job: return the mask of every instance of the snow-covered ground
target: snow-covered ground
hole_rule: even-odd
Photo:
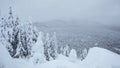
[[[86,68],[120,68],[120,55],[117,54],[109,51],[105,49],[96,47],[92,48],[91,48],[85,60],[82,61],[81,65],[86,66],[88,67]]]
[[[15,59],[11,58],[5,47],[1,44],[0,45],[0,68],[120,68],[120,55],[117,54],[102,48],[94,47],[90,49],[88,54],[86,58],[82,61],[81,61],[78,59],[74,59],[74,63],[72,60],[71,62],[71,58],[63,56],[64,55],[59,55],[57,59],[55,60],[50,61],[42,63],[35,64],[31,61],[26,59]]]

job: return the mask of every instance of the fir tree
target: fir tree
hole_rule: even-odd
[[[48,32],[46,35],[46,37],[44,45],[44,54],[46,58],[47,61],[50,61],[49,49],[50,43],[50,37]]]
[[[49,49],[50,47],[50,51],[48,52],[50,52],[50,56],[55,60],[57,56],[57,50],[58,46],[57,43],[56,34],[55,31],[51,39],[50,45]]]
[[[51,38],[47,32],[45,43],[44,46],[44,53],[47,61],[54,60],[56,59],[57,55],[57,47],[58,49],[57,45],[58,47],[57,42],[56,36],[55,32]]]
[[[86,49],[82,50],[81,60],[85,59],[88,53],[88,50],[85,48]]]
[[[29,21],[28,24],[22,24],[24,23],[20,21],[19,18],[14,16],[12,10],[11,6],[9,9],[9,15],[7,19],[6,18],[2,18],[1,23],[0,29],[0,33],[1,39],[0,39],[2,43],[6,46],[11,56],[15,58],[23,57],[27,57],[29,56],[30,58],[31,53],[31,49],[34,44],[36,43],[38,35],[37,31],[32,25]]]
[[[62,50],[62,54],[66,56],[67,57],[69,57],[70,49],[69,45],[67,45],[63,47]]]

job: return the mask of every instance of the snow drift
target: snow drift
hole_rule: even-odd
[[[90,68],[90,67],[93,68],[120,68],[120,55],[119,55],[108,50],[102,48],[94,47],[95,48],[91,48],[86,58],[82,63],[84,66],[88,66]]]
[[[4,47],[0,42],[0,68],[24,68],[29,66],[29,67],[33,65],[33,64],[28,61],[29,60],[21,59],[13,59],[10,55],[6,48],[5,49],[5,45]]]
[[[9,67],[10,68],[14,67],[13,59],[12,59],[7,50],[5,47],[6,46],[3,46],[0,42],[0,68],[4,68]]]

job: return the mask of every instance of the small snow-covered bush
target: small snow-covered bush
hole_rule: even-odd
[[[70,52],[69,57],[71,62],[75,62],[77,58],[77,54],[75,49],[72,49]]]

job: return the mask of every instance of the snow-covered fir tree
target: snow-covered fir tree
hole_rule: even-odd
[[[83,51],[82,49],[81,60],[85,59],[88,53],[88,51],[85,47]]]
[[[18,23],[18,18],[14,18],[12,11],[12,9],[10,6],[9,11],[9,15],[7,19],[6,18],[2,18],[1,29],[1,36],[3,43],[7,48],[10,53],[11,56],[13,57],[15,55],[17,46],[19,41],[18,39],[18,35],[19,31],[18,27],[19,21]],[[7,44],[6,45],[6,43],[7,43]]]
[[[47,61],[50,61],[50,57],[49,50],[50,42],[50,38],[49,33],[47,33],[45,39],[46,37],[44,44],[44,54],[46,58]]]
[[[46,61],[44,53],[44,49],[42,39],[43,35],[42,37],[42,32],[39,32],[38,38],[36,43],[35,44],[32,48],[32,56],[31,60],[34,64],[41,63],[45,62]]]
[[[57,51],[58,45],[57,44],[56,33],[54,31],[52,38],[51,36],[50,48],[49,46],[50,50],[49,52],[51,57],[55,60],[57,56]]]
[[[22,55],[19,57],[30,57],[31,55],[31,51],[32,45],[33,47],[35,43],[36,43],[38,35],[37,30],[33,27],[31,23],[27,23],[29,24],[24,24],[24,25],[20,27],[20,37],[19,35],[20,39],[19,38],[20,42],[19,41],[20,45],[19,44],[18,51],[16,51],[21,53],[18,54]],[[20,47],[21,48],[20,51],[19,52],[19,48]],[[24,28],[24,29],[23,30],[23,28]],[[21,47],[21,46],[22,46],[23,47]]]
[[[64,45],[66,46],[62,46],[61,49],[61,53],[67,57],[69,57],[70,52],[70,48],[69,45]]]
[[[27,22],[27,24],[25,24],[19,20],[19,18],[14,16],[12,10],[11,6],[9,9],[9,14],[8,18],[2,18],[1,20],[0,29],[1,27],[0,31],[1,35],[0,33],[1,38],[2,39],[0,39],[3,44],[4,45],[6,46],[11,56],[15,58],[22,57],[27,57],[29,56],[30,58],[31,52],[31,48],[35,43],[37,40],[38,35],[37,31],[32,25],[30,22]]]
[[[56,34],[55,32],[51,38],[48,32],[46,35],[46,39],[44,45],[44,53],[47,61],[54,60],[57,58],[57,50],[58,46],[57,43]]]

